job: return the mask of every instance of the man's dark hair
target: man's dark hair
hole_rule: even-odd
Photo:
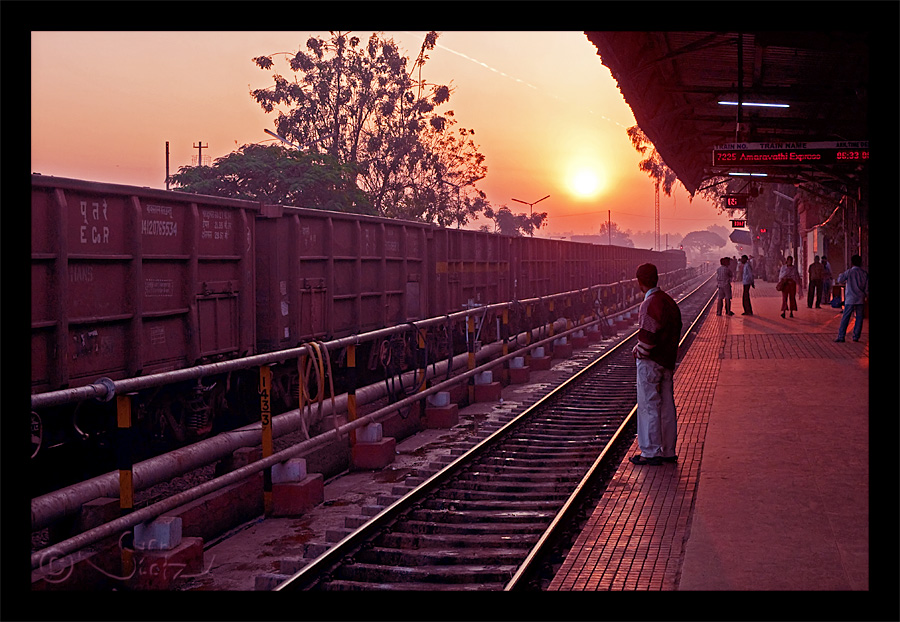
[[[851,257],[851,264],[854,266],[861,266],[862,262],[862,259],[860,255],[856,254]]]
[[[651,263],[647,263],[640,265],[637,269],[636,276],[639,283],[647,287],[656,287],[658,283],[658,274],[657,267]]]

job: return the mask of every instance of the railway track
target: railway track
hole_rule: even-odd
[[[538,586],[555,550],[565,546],[565,528],[576,522],[579,510],[601,493],[606,470],[617,465],[633,437],[633,414],[636,401],[634,362],[630,351],[636,332],[616,344],[588,366],[402,498],[276,588],[280,591],[311,590],[408,590],[500,591]],[[680,300],[684,324],[682,355],[696,321],[704,314],[715,288],[709,279]]]

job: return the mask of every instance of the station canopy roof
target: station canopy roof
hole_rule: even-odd
[[[714,148],[729,145],[750,149],[778,144],[809,149],[828,148],[824,162],[779,163],[771,166],[754,165],[751,170],[769,175],[765,181],[788,183],[817,182],[827,186],[854,185],[867,169],[868,162],[832,162],[841,143],[864,141],[868,158],[869,33],[859,31],[837,32],[776,31],[756,32],[609,32],[589,31],[584,34],[594,44],[603,64],[610,69],[638,124],[692,196],[708,180],[735,170],[733,164],[713,166]],[[788,108],[749,106],[750,103],[788,104]],[[741,106],[717,103],[721,101],[737,102],[740,97]]]

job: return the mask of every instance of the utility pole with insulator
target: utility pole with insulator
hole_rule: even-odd
[[[202,155],[202,149],[204,148],[208,148],[208,145],[203,145],[201,140],[199,145],[193,145],[193,148],[197,148],[198,150],[198,160],[197,165],[199,166],[203,166]]]

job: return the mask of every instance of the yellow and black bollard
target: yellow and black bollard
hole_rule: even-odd
[[[468,335],[469,333],[468,343],[468,371],[475,370],[476,364],[475,341],[476,334],[475,325],[475,317],[471,315],[467,317]],[[469,378],[468,385],[468,393],[469,403],[471,404],[475,402],[474,393],[474,376]]]
[[[357,381],[356,358],[356,345],[349,345],[347,349],[346,363],[349,386],[348,389],[348,400],[347,404],[348,412],[348,421],[353,423],[357,418],[357,412],[356,389]],[[349,438],[351,446],[356,445],[356,430],[354,429],[349,432]],[[334,412],[333,416],[338,416]]]
[[[262,432],[262,454],[263,460],[273,454],[273,440],[271,406],[271,368],[267,365],[262,365],[260,369],[259,383],[260,405],[260,416]],[[270,515],[273,507],[271,468],[265,468],[264,473],[264,507],[266,515]]]
[[[131,412],[131,397],[127,395],[116,395],[117,415],[117,441],[116,445],[117,465],[119,472],[120,504],[121,515],[125,515],[133,511],[134,496],[132,442],[133,434]]]
[[[131,395],[116,395],[117,421],[116,444],[116,456],[119,478],[120,512],[123,516],[132,512],[134,499],[132,442],[133,436],[131,409]],[[134,554],[131,541],[132,536],[129,534],[122,547],[120,556],[123,574],[130,575],[134,570]]]
[[[502,355],[505,356],[509,354],[509,343],[510,339],[509,328],[509,308],[505,306],[502,312],[502,327],[501,331],[502,345]],[[502,372],[504,374],[502,379],[504,383],[507,383],[509,379],[509,360],[504,364]]]
[[[527,323],[528,329],[526,342],[529,346],[532,342],[533,337],[532,330],[533,332],[532,319],[532,309],[533,305],[529,304],[526,308],[526,313]]]
[[[417,347],[416,364],[417,370],[421,370],[421,378],[416,380],[416,392],[424,391],[426,387],[427,367],[427,352],[426,348],[427,336],[427,331],[423,328],[417,328]]]

